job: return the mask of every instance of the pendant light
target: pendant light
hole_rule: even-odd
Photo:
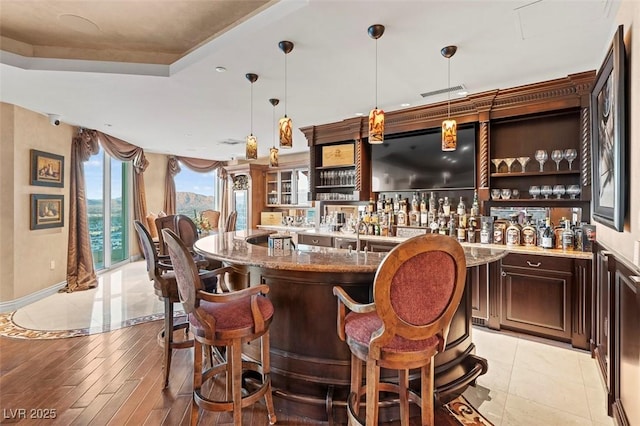
[[[278,167],[278,149],[275,145],[276,131],[275,107],[279,104],[279,99],[274,98],[270,98],[269,101],[273,107],[273,115],[272,119],[273,129],[272,133],[273,141],[273,145],[270,149],[270,154],[269,159],[271,167]]]
[[[280,148],[284,148],[287,149],[292,148],[293,141],[292,136],[292,120],[288,117],[286,112],[287,100],[287,55],[293,50],[294,44],[290,41],[280,41],[278,45],[285,55],[284,98],[284,116],[279,121],[279,134]]]
[[[258,78],[258,74],[249,73],[244,75],[251,84],[251,131],[250,135],[246,139],[246,160],[253,160],[257,159],[257,137],[253,135],[253,84]]]
[[[457,125],[456,121],[450,118],[450,91],[451,87],[450,78],[450,58],[457,52],[457,46],[451,45],[452,46],[447,46],[441,49],[441,53],[448,61],[448,83],[447,87],[448,99],[448,112],[447,119],[442,122],[442,151],[452,151],[456,150],[457,142]]]
[[[384,111],[378,108],[377,104],[378,84],[378,74],[377,41],[384,33],[385,29],[384,25],[376,24],[370,26],[368,29],[368,33],[370,37],[376,40],[375,74],[375,108],[370,111],[369,116],[369,135],[368,140],[370,144],[381,144],[384,140]]]

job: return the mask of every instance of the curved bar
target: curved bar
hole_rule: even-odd
[[[271,376],[275,403],[277,410],[322,421],[347,423],[345,404],[350,384],[350,352],[347,345],[338,338],[336,329],[337,301],[332,292],[333,285],[340,285],[358,302],[365,303],[370,300],[372,284],[379,264],[387,253],[355,253],[348,250],[302,245],[286,254],[277,253],[267,247],[268,231],[251,230],[225,233],[202,238],[194,246],[195,251],[210,259],[220,261],[250,274],[251,285],[266,284],[270,287],[269,297],[274,305],[276,314],[270,327]],[[437,355],[435,361],[435,392],[437,400],[444,403],[462,393],[468,385],[487,371],[487,361],[474,355],[475,347],[471,340],[471,291],[469,277],[463,299],[452,321],[445,351]],[[474,267],[498,261],[506,254],[506,250],[495,248],[464,247],[469,274]],[[381,409],[381,422],[397,418],[397,412]],[[257,358],[259,347],[253,344],[244,348],[246,356]],[[418,375],[411,375],[412,385],[419,389]]]

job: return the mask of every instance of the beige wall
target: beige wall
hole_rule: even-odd
[[[2,104],[1,165],[1,179],[0,208],[2,212],[0,224],[2,247],[0,293],[0,301],[4,302],[17,299],[63,282],[66,278],[66,262],[68,235],[69,178],[71,142],[75,129],[63,123],[58,126],[52,126],[47,116],[12,105]],[[64,174],[65,188],[54,188],[30,185],[30,149],[36,149],[64,156],[65,163]],[[30,230],[30,194],[47,194],[64,195],[64,227],[39,230]],[[52,270],[51,261],[56,265]]]
[[[629,128],[629,166],[630,172],[625,181],[630,185],[629,213],[625,221],[624,232],[618,232],[596,222],[597,230],[597,239],[611,249],[615,251],[623,257],[639,266],[640,262],[636,253],[640,248],[640,118],[640,68],[640,2],[625,1],[621,3],[617,18],[618,24],[624,25],[625,37],[625,43],[627,52],[630,88],[628,92],[630,97],[628,116]],[[634,28],[634,23],[638,24],[639,28]],[[603,60],[606,52],[602,53]]]

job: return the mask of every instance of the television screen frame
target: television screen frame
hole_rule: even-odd
[[[476,150],[478,135],[478,123],[466,123],[458,126],[457,132],[458,142],[456,151],[445,152],[441,150],[441,128],[435,128],[386,136],[383,144],[371,145],[371,172],[372,192],[378,193],[403,191],[458,190],[476,189]]]

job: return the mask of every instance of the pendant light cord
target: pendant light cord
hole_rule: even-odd
[[[448,98],[448,120],[450,117],[450,95],[451,91],[450,76],[450,56],[448,59],[448,84],[447,88]]]
[[[272,114],[272,128],[273,144],[273,148],[275,148],[276,133],[275,118],[275,105],[273,105]]]
[[[284,115],[286,118],[287,114],[287,55],[285,52],[285,66],[284,91]]]
[[[378,41],[376,38],[375,47],[375,106],[376,104],[375,109],[378,109],[377,99],[378,93]]]
[[[251,107],[250,120],[250,124],[251,136],[253,136],[253,83],[251,83],[251,101],[250,103]]]

